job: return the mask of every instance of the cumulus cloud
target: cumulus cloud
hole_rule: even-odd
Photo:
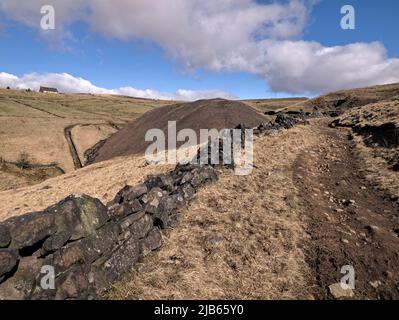
[[[340,89],[399,81],[399,59],[389,58],[382,43],[357,43],[343,46],[327,47],[320,43],[300,40],[316,0],[299,0],[277,1],[265,4],[258,3],[253,0],[177,0],[169,1],[147,0],[77,0],[73,1],[55,0],[45,1],[55,6],[57,15],[57,31],[55,35],[68,37],[67,26],[76,21],[85,21],[93,31],[106,37],[128,41],[136,39],[146,40],[157,44],[164,48],[171,58],[179,60],[186,69],[204,68],[213,71],[241,71],[256,74],[265,79],[274,91],[292,93],[321,93]],[[33,27],[39,28],[39,10],[42,0],[0,0],[0,10],[4,12],[11,18]]]
[[[217,90],[190,90],[180,89],[173,93],[161,92],[149,89],[143,90],[132,87],[123,87],[116,89],[108,89],[99,87],[93,84],[88,80],[65,73],[54,73],[42,74],[34,73],[25,75],[21,77],[0,71],[0,87],[8,87],[19,89],[26,89],[39,90],[40,86],[56,87],[60,92],[69,93],[82,93],[105,94],[123,95],[142,98],[169,100],[179,100],[190,101],[202,99],[220,98],[235,99],[235,96],[226,92]]]
[[[265,77],[273,91],[297,94],[306,93],[313,94],[372,85],[399,82],[399,59],[393,58],[388,58],[386,50],[380,42],[366,43],[355,43],[344,46],[326,47],[317,42],[299,41],[280,41],[266,40],[256,44],[241,48],[241,55],[249,58],[250,63],[237,62],[229,57],[225,60],[225,69],[251,72]]]

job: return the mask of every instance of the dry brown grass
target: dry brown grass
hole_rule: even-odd
[[[364,135],[354,134],[354,139],[356,147],[356,153],[363,163],[361,167],[367,179],[375,184],[381,189],[386,191],[395,197],[399,197],[399,172],[388,169],[387,161],[399,155],[399,146],[387,148],[382,146],[370,143],[366,144]],[[348,110],[338,119],[341,125],[360,128],[371,127],[377,127],[389,123],[393,123],[399,129],[399,98],[392,98],[388,101],[372,104]]]
[[[66,171],[73,170],[73,163],[69,152],[68,145],[64,137],[64,127],[72,123],[70,121],[61,119],[35,118],[31,118],[11,117],[0,117],[0,153],[2,157],[8,161],[16,161],[22,151],[29,154],[33,163],[44,164],[55,162]]]
[[[29,167],[22,170],[17,164],[11,163],[6,162],[0,165],[0,180],[4,186],[7,186],[7,189],[15,189],[33,185],[40,183],[50,178],[58,176],[62,174],[62,173],[58,168],[54,167],[42,167],[44,168]]]
[[[50,179],[40,184],[28,187],[0,192],[0,221],[10,217],[23,214],[29,212],[42,210],[51,205],[61,200],[72,193],[84,193],[99,199],[104,203],[108,202],[114,197],[117,192],[127,184],[135,184],[145,179],[146,175],[166,172],[174,167],[171,165],[157,165],[143,166],[144,162],[144,156],[121,158],[94,165],[58,177]]]
[[[344,111],[353,107],[361,106],[377,102],[381,102],[385,100],[390,100],[395,97],[399,96],[399,83],[392,84],[389,84],[348,90],[344,90],[331,93],[292,105],[288,106],[285,110],[296,110],[313,111],[317,110],[322,111],[335,111],[340,110]]]
[[[368,126],[380,126],[387,123],[394,123],[399,129],[399,97],[385,102],[382,102],[371,104],[361,107],[354,108],[344,113],[340,118],[340,122],[342,125],[363,127]]]
[[[356,154],[362,162],[361,170],[366,178],[378,188],[399,199],[399,172],[388,169],[387,162],[383,155],[387,156],[385,148],[371,148],[365,145],[363,137],[355,134],[354,139],[356,146]],[[399,147],[394,150],[390,150],[390,154],[394,153],[399,154]]]
[[[71,132],[72,137],[80,159],[83,164],[86,160],[84,155],[85,151],[97,144],[98,142],[107,138],[111,135],[117,131],[117,129],[108,124],[98,125],[92,124],[94,125],[79,125],[73,128]]]
[[[296,98],[292,98],[270,99],[257,99],[243,100],[241,101],[259,110],[260,111],[277,111],[281,109],[297,105],[298,104],[306,102],[309,99],[305,98],[301,98],[300,97]]]
[[[276,299],[311,298],[305,280],[309,273],[300,244],[307,236],[304,230],[306,226],[305,218],[299,214],[297,190],[293,183],[293,164],[297,156],[305,149],[318,144],[319,138],[314,126],[301,127],[257,139],[255,143],[255,163],[258,168],[249,176],[240,177],[227,170],[221,172],[220,179],[217,183],[200,191],[196,201],[182,212],[182,219],[179,226],[164,235],[164,245],[158,252],[147,258],[124,280],[114,286],[106,297],[110,299]]]

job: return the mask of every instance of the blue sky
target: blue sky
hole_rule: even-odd
[[[319,41],[328,46],[349,44],[355,42],[363,42],[382,41],[388,50],[391,56],[399,57],[399,43],[397,35],[399,28],[399,2],[395,0],[324,0],[313,8],[311,22],[305,34],[305,39]],[[342,30],[338,22],[341,18],[340,8],[347,4],[351,4],[356,9],[356,30]]]
[[[134,15],[124,17],[114,30],[109,31],[90,19],[76,19],[66,8],[59,20],[62,24],[62,31],[57,30],[56,36],[41,32],[34,22],[39,19],[40,1],[26,9],[24,0],[12,8],[4,4],[7,0],[0,0],[0,72],[9,76],[0,78],[0,86],[5,84],[12,75],[17,88],[40,83],[64,87],[66,92],[72,90],[58,77],[45,77],[49,74],[67,74],[73,77],[88,80],[95,90],[117,90],[122,87],[135,88],[131,95],[144,95],[142,91],[150,88],[150,95],[162,97],[164,93],[173,99],[179,89],[190,90],[192,98],[224,94],[241,98],[261,98],[303,95],[312,95],[337,89],[397,81],[395,75],[399,68],[399,44],[397,40],[399,2],[394,0],[343,1],[337,0],[318,1],[314,6],[308,1],[250,1],[241,9],[248,12],[248,20],[243,20],[240,28],[220,32],[220,45],[217,35],[205,30],[195,29],[182,33],[183,49],[175,51],[172,46],[180,43],[174,38],[174,33],[181,33],[178,25],[168,33],[163,34],[161,25],[148,32],[146,22],[141,25],[131,25]],[[262,27],[258,24],[248,27],[248,32],[234,39],[234,33],[246,28],[252,19],[268,19],[268,6],[274,3],[282,6],[277,18],[267,23],[278,25],[282,19],[288,21],[290,31],[282,34],[275,28]],[[356,30],[342,30],[340,26],[341,15],[340,10],[344,4],[352,4],[356,11]],[[212,10],[210,15],[227,12],[225,24],[229,24],[236,13],[235,8],[221,6]],[[341,77],[335,74],[335,68],[330,63],[340,63],[342,70],[341,74],[351,67],[351,72]],[[337,45],[339,50],[321,59],[319,53]],[[252,33],[261,31],[267,34],[257,41],[251,39]],[[257,49],[261,54],[270,48],[274,51],[258,60]],[[41,76],[32,80],[23,77],[33,73]],[[267,9],[261,17],[256,15],[257,8]],[[197,50],[193,41],[196,36],[200,39]],[[120,9],[126,9],[126,2],[120,1]],[[363,47],[349,47],[356,43],[364,43]],[[334,73],[330,83],[324,78]],[[306,64],[306,68],[296,70],[297,66]],[[292,22],[292,16],[304,21]],[[371,44],[376,41],[381,42],[377,48]],[[162,19],[157,12],[154,21]],[[111,15],[106,19],[114,19],[119,16]],[[57,1],[53,1],[57,16]],[[120,32],[120,25],[128,31]],[[323,79],[318,79],[319,73],[324,74]],[[204,47],[206,52],[197,55]],[[86,91],[84,86],[76,91]],[[104,11],[95,14],[104,16]],[[143,31],[135,33],[141,26]],[[365,74],[364,70],[369,68],[370,72]],[[312,47],[315,41],[319,47]],[[298,50],[300,43],[305,45]],[[155,0],[152,6],[158,6]],[[384,48],[388,51],[384,56]],[[363,64],[357,62],[364,59]]]

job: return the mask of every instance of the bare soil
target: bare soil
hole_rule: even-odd
[[[349,130],[341,129],[331,129],[324,125],[320,127],[320,135],[324,138],[321,144],[305,151],[295,161],[294,181],[301,194],[303,216],[307,216],[307,231],[311,238],[305,244],[306,260],[313,273],[310,283],[312,288],[312,294],[319,299],[326,299],[330,298],[328,286],[339,281],[343,275],[340,271],[343,265],[352,265],[355,269],[356,280],[355,299],[399,299],[399,256],[398,252],[399,242],[399,222],[398,218],[399,208],[386,193],[376,190],[374,186],[362,176],[359,169],[363,164],[353,155],[354,143],[348,139]]]

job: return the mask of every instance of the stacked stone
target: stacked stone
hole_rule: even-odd
[[[254,129],[254,135],[260,135],[268,133],[275,132],[279,130],[279,126],[277,125],[273,122],[269,122],[269,123],[259,125],[258,127]]]
[[[169,174],[148,177],[144,183],[134,186],[127,186],[120,190],[112,201],[106,207],[98,200],[82,194],[74,194],[41,212],[35,212],[12,218],[0,224],[0,299],[83,299],[98,298],[101,293],[131,270],[132,266],[152,251],[160,247],[162,243],[161,229],[172,226],[177,220],[177,210],[193,199],[199,188],[217,179],[217,174],[211,166],[188,165],[179,165]],[[55,284],[53,289],[43,285],[43,280],[46,275],[47,267],[54,268]]]
[[[293,111],[286,113],[280,113],[273,111],[271,112],[267,112],[264,114],[271,115],[276,115],[276,119],[265,124],[260,125],[254,129],[254,135],[258,135],[275,132],[284,129],[290,129],[297,125],[302,124],[308,124],[307,118],[311,117],[302,111]]]
[[[388,161],[389,168],[394,171],[399,171],[399,155],[395,155],[392,159]]]
[[[284,114],[278,114],[275,120],[276,125],[284,129],[290,129],[299,124],[306,124],[306,120],[304,116],[303,115],[299,115],[295,116]]]

